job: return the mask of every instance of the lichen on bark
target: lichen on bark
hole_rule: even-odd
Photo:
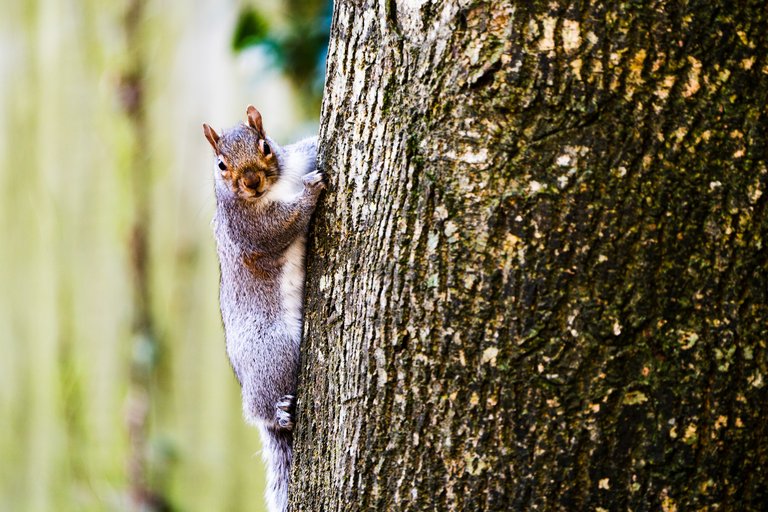
[[[767,403],[768,261],[765,254],[767,183],[768,16],[760,2],[743,2],[737,10],[721,2],[641,3],[456,2],[336,2],[321,130],[323,164],[333,183],[317,216],[309,251],[306,317],[292,500],[293,510],[686,510],[699,508],[757,510],[768,500],[764,484],[768,460]]]

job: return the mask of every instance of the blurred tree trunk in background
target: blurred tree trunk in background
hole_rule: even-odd
[[[160,471],[156,482],[151,481],[148,460],[150,435],[150,414],[157,389],[156,385],[160,349],[151,302],[151,289],[149,236],[152,226],[151,206],[152,174],[153,170],[149,144],[150,128],[148,124],[145,90],[148,79],[141,30],[145,21],[146,0],[128,0],[123,18],[123,25],[127,54],[127,63],[116,85],[121,106],[129,122],[132,142],[129,160],[129,168],[133,217],[127,247],[129,265],[132,278],[132,328],[129,388],[125,414],[128,437],[128,450],[126,468],[128,489],[131,509],[149,512],[167,510],[170,505],[163,489],[165,468]]]
[[[177,511],[262,511],[263,473],[258,458],[258,433],[242,421],[238,386],[227,360],[218,305],[218,269],[210,224],[214,207],[210,150],[200,132],[201,122],[234,123],[255,94],[253,84],[246,84],[228,46],[235,12],[215,0],[203,0],[192,8],[187,0],[140,0],[144,8],[133,20],[125,15],[137,1],[43,0],[35,2],[0,0],[0,335],[0,511],[90,512],[133,510],[129,493],[159,492]],[[142,88],[143,110],[135,113],[130,100],[134,88]],[[292,118],[282,98],[280,114]],[[125,418],[137,421],[129,434]]]
[[[763,2],[562,2],[435,2],[336,2],[332,29],[322,122],[323,164],[333,182],[317,215],[309,261],[303,366],[292,495],[293,510],[691,510],[695,509],[760,510],[768,500],[768,374],[767,182],[768,16]]]

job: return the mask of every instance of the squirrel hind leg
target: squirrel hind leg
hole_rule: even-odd
[[[275,424],[281,429],[291,431],[294,426],[295,404],[296,400],[294,395],[284,395],[275,405]]]

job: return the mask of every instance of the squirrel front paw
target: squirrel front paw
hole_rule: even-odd
[[[280,428],[288,430],[292,430],[294,426],[293,415],[294,417],[295,401],[295,395],[284,395],[275,405],[275,421]]]
[[[310,190],[319,192],[325,188],[327,183],[327,179],[326,174],[320,171],[316,170],[303,176],[303,182],[306,188]]]

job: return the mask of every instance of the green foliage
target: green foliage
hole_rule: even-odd
[[[269,28],[267,20],[261,15],[259,11],[251,7],[244,7],[241,11],[238,17],[232,40],[232,47],[235,52],[239,52],[248,47],[262,43],[266,38]]]
[[[237,53],[254,46],[262,46],[272,56],[272,65],[280,70],[297,89],[307,103],[319,105],[324,81],[325,62],[327,53],[330,28],[332,3],[325,0],[312,0],[304,2],[286,2],[286,10],[292,14],[283,27],[274,27],[267,21],[267,17],[254,7],[246,6],[241,9],[233,35],[232,48]]]

